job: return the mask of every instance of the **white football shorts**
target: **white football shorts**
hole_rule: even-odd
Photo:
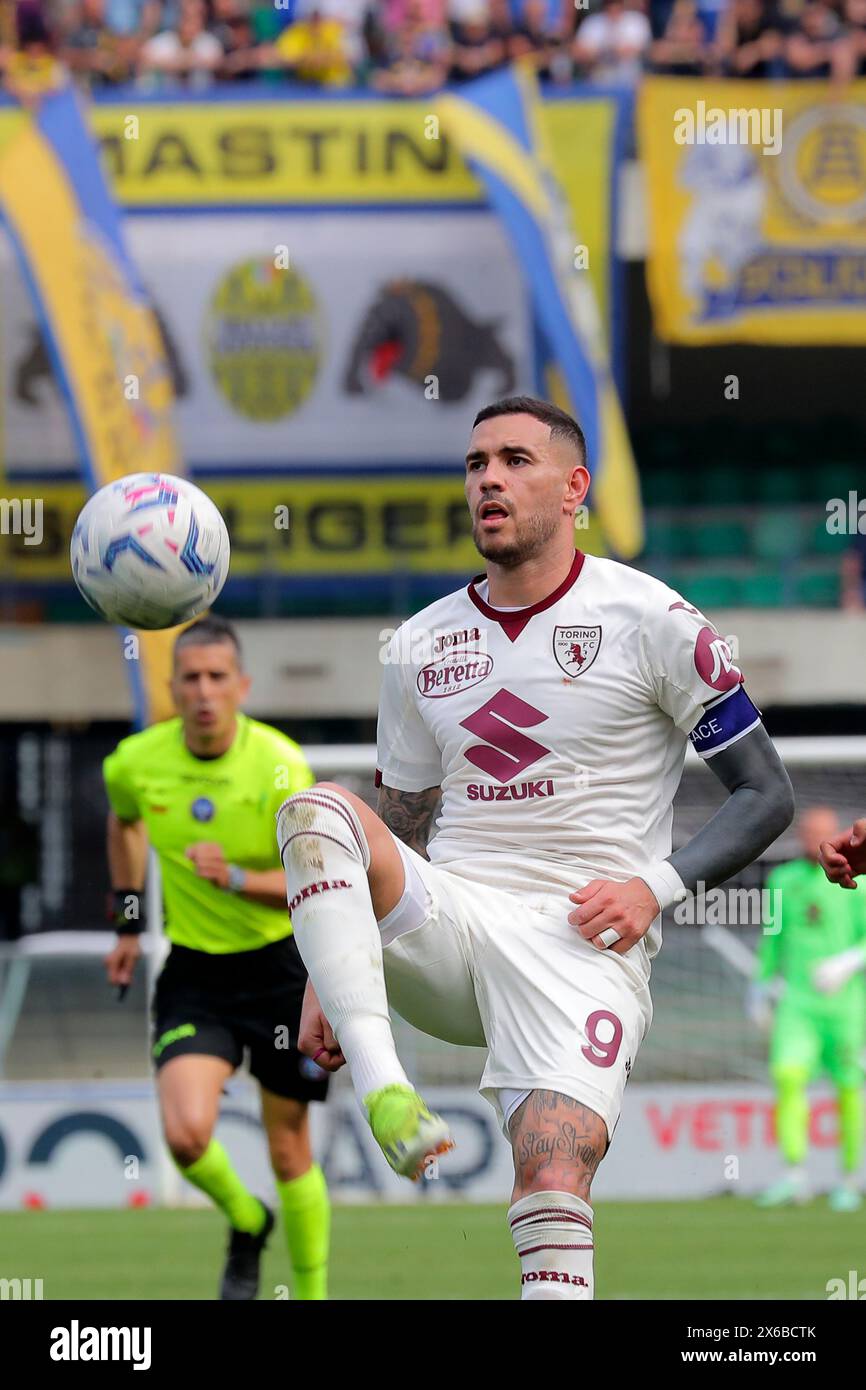
[[[625,1085],[652,1018],[646,955],[638,946],[625,957],[591,947],[566,920],[572,905],[567,898],[528,902],[518,894],[468,881],[445,868],[434,866],[395,838],[405,866],[406,884],[399,904],[379,923],[389,1000],[397,1012],[420,1031],[453,1043],[487,1047],[488,1056],[479,1091],[493,1104],[507,1138],[509,1118],[532,1089],[559,1091],[592,1109],[604,1118],[610,1139],[618,1119]]]

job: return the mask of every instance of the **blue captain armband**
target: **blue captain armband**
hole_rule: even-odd
[[[740,683],[735,689],[708,706],[689,736],[696,751],[702,758],[707,758],[726,748],[760,724],[761,714]]]

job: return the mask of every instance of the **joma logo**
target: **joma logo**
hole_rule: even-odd
[[[565,1271],[552,1271],[543,1270],[524,1273],[521,1278],[521,1284],[540,1282],[546,1282],[570,1284],[584,1287],[588,1287],[588,1282],[584,1277],[577,1274],[570,1274]]]
[[[302,888],[291,900],[288,905],[288,909],[290,916],[301,902],[306,900],[312,896],[335,889],[352,887],[346,880],[336,880],[315,882]]]

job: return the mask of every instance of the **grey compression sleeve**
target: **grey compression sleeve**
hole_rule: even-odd
[[[709,767],[731,794],[723,805],[689,842],[670,856],[668,862],[676,871],[686,888],[694,892],[699,882],[705,888],[715,887],[755,860],[791,823],[794,813],[794,795],[789,777],[764,726],[760,724],[731,745],[706,759]]]

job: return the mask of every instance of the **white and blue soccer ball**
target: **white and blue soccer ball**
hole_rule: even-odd
[[[213,603],[225,583],[229,568],[230,542],[224,519],[213,501],[189,481],[167,474],[134,474],[109,484],[94,494],[83,508],[74,527],[71,544],[71,566],[76,585],[89,605],[108,622],[146,630],[170,628],[195,618]]]

